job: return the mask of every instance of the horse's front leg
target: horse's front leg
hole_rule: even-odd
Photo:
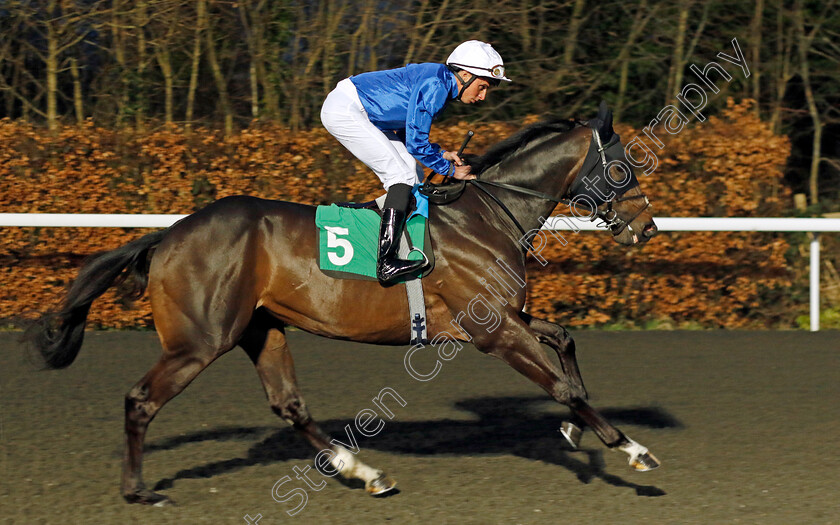
[[[491,333],[482,326],[471,327],[468,331],[474,336],[473,342],[478,349],[502,360],[541,387],[560,403],[570,407],[581,420],[593,430],[607,447],[621,450],[628,454],[630,465],[637,470],[642,471],[650,470],[659,466],[659,462],[646,448],[629,438],[611,424],[585,400],[585,391],[577,387],[567,374],[560,371],[547,357],[540,344],[540,337],[519,317],[505,316]],[[544,327],[539,321],[537,325]]]
[[[539,342],[548,346],[557,353],[562,370],[573,389],[573,396],[584,399],[589,399],[583,382],[576,358],[574,340],[565,328],[555,323],[534,317],[521,311],[519,315],[537,335]],[[564,437],[573,448],[579,448],[585,423],[573,410],[571,421],[563,421],[559,430]]]
[[[574,340],[565,328],[557,324],[521,312],[519,316],[537,335],[539,342],[549,346],[557,353],[562,370],[573,389],[573,394],[577,397],[588,399],[588,395],[583,382],[576,358],[576,349]]]

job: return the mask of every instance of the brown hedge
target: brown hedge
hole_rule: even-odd
[[[377,178],[321,129],[298,132],[258,123],[227,139],[218,130],[165,128],[143,134],[99,128],[89,121],[82,127],[65,127],[55,135],[22,122],[0,120],[0,196],[5,212],[102,213],[189,213],[218,198],[237,193],[312,203],[373,198],[381,190]],[[792,326],[795,314],[805,311],[788,289],[800,276],[784,259],[789,246],[781,235],[745,233],[663,233],[642,249],[619,247],[604,233],[565,233],[568,243],[552,242],[546,251],[550,262],[545,268],[535,263],[530,266],[529,311],[572,326],[669,324],[714,327]],[[786,137],[774,135],[750,110],[750,101],[737,104],[730,100],[726,112],[703,123],[693,123],[658,149],[659,169],[641,180],[658,216],[784,216],[790,193],[781,181],[790,146]],[[97,251],[111,249],[147,233],[137,229],[99,228],[3,228],[0,254],[3,289],[0,293],[0,319],[9,324],[54,304],[84,258]],[[152,326],[147,300],[129,306],[110,293],[96,303],[89,318],[94,327]],[[463,122],[434,128],[432,140],[455,148],[468,128],[477,131],[469,151],[479,152],[518,128],[510,123],[489,123],[472,126]],[[625,143],[641,131],[618,126]],[[797,268],[803,263],[794,252]]]

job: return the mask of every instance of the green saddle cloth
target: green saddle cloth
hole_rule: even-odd
[[[373,210],[343,207],[333,204],[329,206],[318,206],[316,212],[316,225],[319,237],[319,267],[325,274],[335,278],[377,280],[376,271],[381,216]],[[422,250],[431,259],[426,218],[419,214],[415,214],[408,219],[406,228],[412,247]],[[422,254],[413,250],[407,258],[411,260],[423,260]]]

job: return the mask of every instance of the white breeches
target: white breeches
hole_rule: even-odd
[[[409,154],[404,143],[396,139],[392,140],[372,124],[360,100],[355,86],[348,78],[339,82],[336,87],[327,97],[321,109],[321,122],[330,133],[356,157],[369,167],[381,180],[386,191],[394,184],[401,183],[412,186],[423,180],[423,170],[413,156]]]

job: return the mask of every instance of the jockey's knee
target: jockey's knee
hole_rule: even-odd
[[[385,201],[384,207],[389,208],[394,208],[400,210],[407,210],[411,197],[412,185],[401,181],[396,183],[390,184],[388,188],[388,192]]]

